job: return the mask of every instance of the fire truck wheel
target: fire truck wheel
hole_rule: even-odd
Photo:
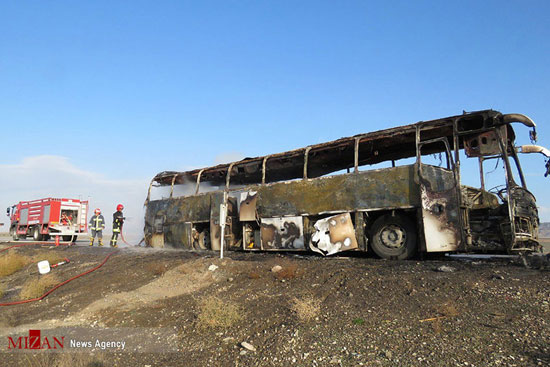
[[[66,242],[75,242],[77,238],[77,236],[76,236],[64,235],[66,236],[62,236],[62,240]]]
[[[14,241],[18,241],[20,238],[18,234],[17,235],[16,230],[17,229],[14,228],[10,229],[10,233]]]
[[[33,239],[36,241],[41,241],[43,240],[43,236],[40,232],[40,228],[39,227],[35,227],[33,231]]]
[[[370,233],[372,250],[380,257],[386,259],[393,259],[402,260],[410,258],[416,253],[416,228],[412,221],[407,216],[396,214],[394,215],[384,215],[378,218],[372,225]]]

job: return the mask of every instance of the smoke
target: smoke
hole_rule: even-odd
[[[196,194],[196,181],[191,181],[184,179],[184,183],[179,183],[174,185],[172,195],[173,198],[189,196]],[[168,199],[172,190],[170,185],[164,186],[155,186],[155,185],[151,188],[150,201],[157,200]],[[209,192],[223,190],[225,187],[225,185],[219,186],[211,184],[207,182],[200,182],[199,194]]]
[[[245,158],[245,155],[239,152],[234,151],[232,152],[228,152],[222,153],[218,155],[214,158],[214,163],[215,165],[219,164],[223,164],[233,162],[239,161]]]

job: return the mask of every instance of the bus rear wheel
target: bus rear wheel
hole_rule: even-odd
[[[417,236],[415,224],[408,217],[399,214],[391,215],[387,214],[382,216],[375,220],[371,228],[370,234],[372,250],[380,257],[384,259],[393,259],[402,260],[412,258],[416,252],[416,248]]]

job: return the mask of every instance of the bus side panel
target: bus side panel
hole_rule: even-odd
[[[422,220],[426,250],[428,252],[443,252],[456,251],[462,243],[461,239],[460,222],[460,210],[458,206],[458,202],[456,186],[457,185],[452,171],[428,165],[422,164],[419,176],[422,205]]]
[[[414,165],[409,165],[370,171],[303,180],[270,184],[258,187],[257,211],[261,218],[270,218],[294,215],[301,215],[372,209],[387,209],[405,207],[418,207],[420,203],[420,196],[418,186],[414,181]]]
[[[145,218],[145,229],[146,241],[151,242],[153,236],[164,235],[164,242],[176,247],[192,248],[192,243],[190,243],[189,228],[185,223],[194,222],[210,222],[211,194],[205,194],[196,196],[150,201],[147,206]]]

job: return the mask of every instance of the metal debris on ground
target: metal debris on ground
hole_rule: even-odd
[[[271,270],[273,273],[277,273],[281,271],[282,269],[283,268],[279,265],[274,265],[276,266],[273,266]]]
[[[256,350],[256,348],[251,344],[245,341],[243,341],[242,343],[241,341],[241,346],[246,349],[250,351],[255,352]]]
[[[450,266],[442,265],[437,268],[436,271],[441,272],[455,272],[456,270],[457,269]]]
[[[214,271],[218,269],[218,266],[213,264],[209,266],[208,269],[208,270],[213,272]]]

